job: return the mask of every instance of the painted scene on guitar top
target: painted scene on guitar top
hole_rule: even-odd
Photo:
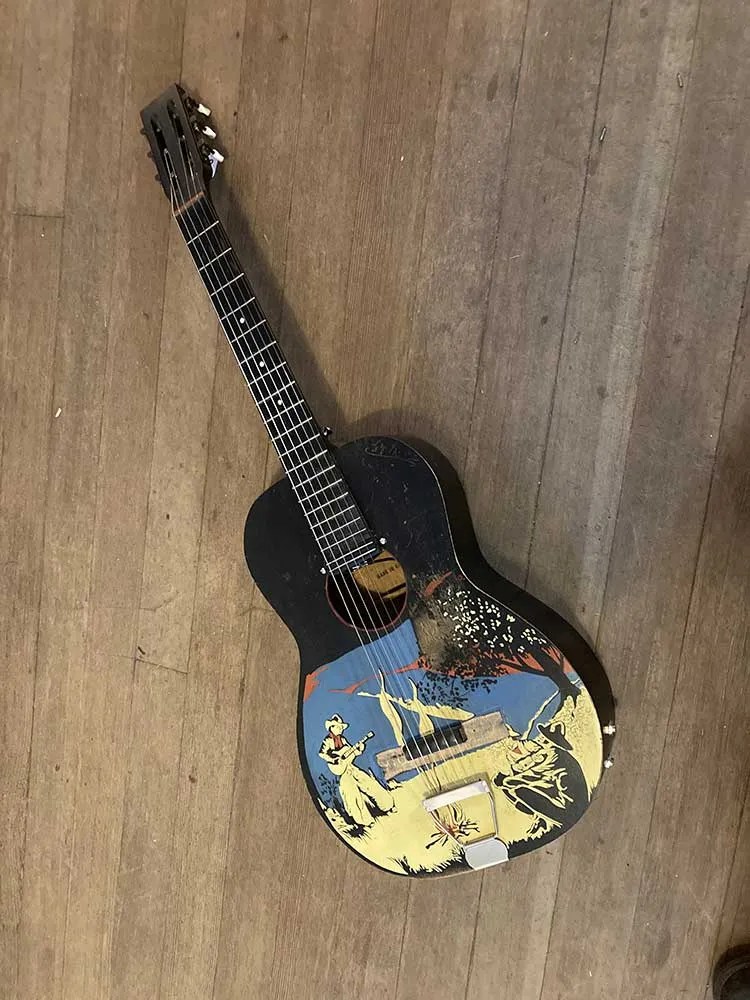
[[[564,833],[582,814],[600,777],[602,754],[601,729],[591,697],[559,650],[532,626],[452,572],[417,584],[410,617],[392,632],[369,641],[307,675],[303,692],[303,733],[305,754],[319,804],[332,828],[358,853],[382,868],[401,874],[430,875],[477,867],[471,845],[492,837],[497,862],[536,848]],[[484,782],[485,791],[427,810],[424,800],[472,782]]]

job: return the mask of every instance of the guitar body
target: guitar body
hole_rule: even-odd
[[[322,558],[286,478],[268,489],[251,508],[245,528],[245,557],[256,584],[297,640],[301,672],[298,709],[298,744],[303,771],[314,803],[328,824],[350,848],[381,869],[405,875],[435,876],[484,867],[544,846],[570,828],[585,811],[600,777],[609,739],[602,729],[613,720],[612,696],[603,672],[586,642],[559,616],[495,573],[480,556],[458,479],[444,458],[424,445],[371,436],[336,449],[336,459],[363,514],[383,543],[384,552],[363,582],[394,617],[385,628],[355,629],[346,620],[341,582],[321,572]]]

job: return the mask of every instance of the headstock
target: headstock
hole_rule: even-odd
[[[207,122],[211,111],[188,94],[177,84],[173,84],[154,101],[141,111],[143,126],[142,132],[147,138],[151,149],[150,154],[157,168],[157,177],[175,212],[200,194],[208,193],[209,184],[224,156],[213,145],[217,135]]]

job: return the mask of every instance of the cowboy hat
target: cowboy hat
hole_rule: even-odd
[[[331,718],[325,721],[325,725],[326,729],[330,729],[336,722],[344,727],[342,728],[348,728],[348,723],[344,721],[340,715],[336,713],[331,716]]]

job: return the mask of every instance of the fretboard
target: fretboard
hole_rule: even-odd
[[[247,277],[241,267],[210,199],[200,194],[176,214],[178,224],[218,316],[222,327],[301,508],[321,552],[325,566],[328,570],[352,569],[367,562],[379,551],[380,547],[351,494],[329,447],[275,338]]]

